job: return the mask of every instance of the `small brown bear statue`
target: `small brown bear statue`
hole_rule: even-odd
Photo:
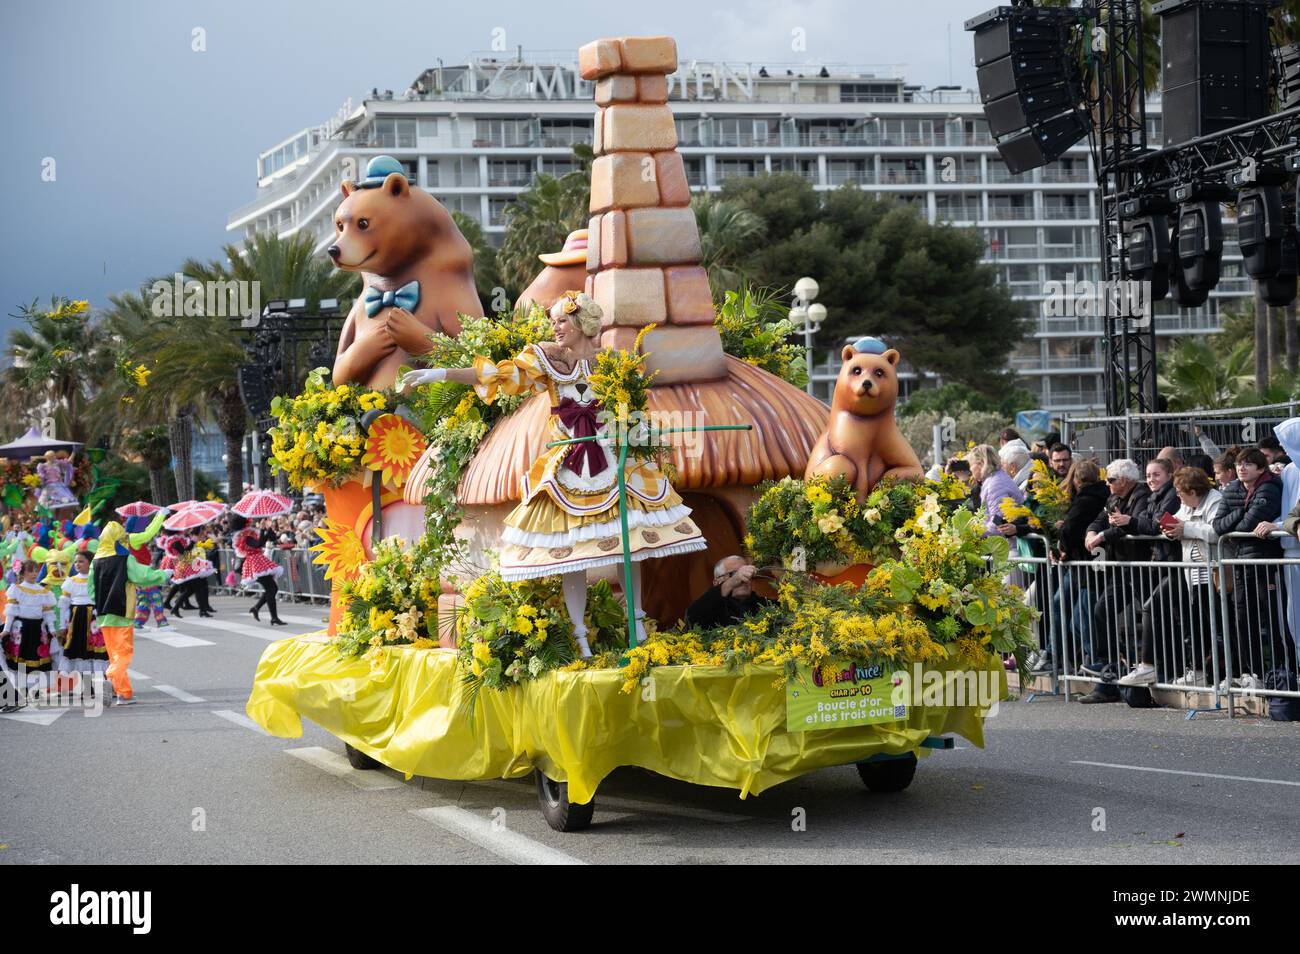
[[[898,393],[896,369],[900,356],[897,350],[886,348],[879,339],[866,336],[842,350],[842,366],[837,380],[827,428],[814,447],[805,472],[805,478],[845,476],[861,503],[882,478],[919,479],[923,472],[919,459],[899,430],[893,415]]]
[[[412,189],[399,161],[385,155],[371,159],[361,183],[342,182],[343,201],[335,212],[336,238],[327,251],[338,268],[363,274],[364,289],[353,305],[341,333],[333,371],[334,384],[356,383],[369,388],[388,388],[394,385],[398,368],[429,349],[428,334],[436,330],[455,337],[461,330],[458,314],[483,316],[483,309],[475,287],[472,249],[445,208],[431,195],[420,188]]]

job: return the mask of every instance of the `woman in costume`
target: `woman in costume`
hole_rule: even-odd
[[[510,581],[553,575],[562,575],[565,601],[582,657],[591,656],[584,619],[587,589],[586,570],[623,564],[618,503],[617,460],[607,440],[540,449],[529,472],[522,479],[522,502],[506,517],[500,561],[501,578]],[[416,370],[403,376],[401,387],[446,380],[473,386],[481,398],[490,404],[499,393],[514,395],[538,390],[547,392],[552,410],[544,443],[586,436],[609,437],[600,406],[588,383],[599,348],[602,310],[586,293],[567,292],[550,310],[555,341],[530,345],[513,359],[495,363],[476,356],[472,368]],[[660,470],[649,460],[627,459],[626,472],[630,557],[633,562],[705,549],[707,545],[688,508]],[[634,566],[632,599],[638,640],[645,640],[639,566]]]
[[[59,667],[61,673],[103,674],[107,669],[108,657],[103,634],[95,617],[90,588],[91,553],[83,549],[74,557],[73,572],[63,583],[59,614],[63,627],[62,634],[63,652]]]
[[[183,618],[182,607],[187,605],[191,595],[196,599],[201,618],[213,615],[208,602],[208,587],[207,578],[215,573],[215,569],[210,562],[197,555],[190,540],[182,536],[169,538],[166,548],[166,553],[159,567],[173,570],[171,586],[164,602],[165,607],[177,618]]]
[[[264,546],[275,541],[275,533],[269,529],[261,530],[245,525],[234,535],[234,550],[242,560],[241,580],[243,586],[250,587],[255,583],[262,588],[262,594],[250,609],[250,613],[260,622],[259,611],[264,605],[269,609],[271,625],[286,625],[278,616],[276,597],[278,590],[277,579],[285,569],[265,554]]]
[[[56,457],[54,451],[46,451],[43,462],[37,465],[36,472],[41,484],[37,499],[41,506],[52,511],[65,507],[79,506],[79,501],[70,488],[74,473],[73,464],[65,457]]]
[[[20,580],[9,587],[7,593],[5,633],[6,659],[11,667],[25,666],[29,682],[36,681],[42,685],[51,667],[51,640],[55,630],[55,600],[49,589],[37,581],[42,566],[34,560],[26,559],[22,566]]]

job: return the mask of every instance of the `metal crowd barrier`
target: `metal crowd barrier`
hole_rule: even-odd
[[[265,551],[270,558],[285,569],[278,579],[278,599],[286,599],[292,602],[315,602],[329,603],[331,585],[325,578],[325,567],[313,563],[314,554],[309,549],[275,549]],[[238,582],[233,587],[226,584],[227,573],[239,566],[239,558],[232,548],[219,548],[214,551],[212,558],[218,569],[213,586],[215,592],[225,595],[253,594],[257,591],[241,587]]]
[[[1036,674],[1050,676],[1053,694],[1063,694],[1067,702],[1075,686],[1113,682],[1144,660],[1156,666],[1157,681],[1144,687],[1204,697],[1206,705],[1190,699],[1188,719],[1199,711],[1227,709],[1235,717],[1236,701],[1252,697],[1300,697],[1299,624],[1292,632],[1287,617],[1300,624],[1300,557],[1266,560],[1234,558],[1231,540],[1254,535],[1233,533],[1207,548],[1204,562],[1183,562],[1179,543],[1162,537],[1126,536],[1120,545],[1131,550],[1170,546],[1179,559],[1113,559],[1108,552],[1088,561],[1060,561],[1045,557],[1018,556],[1009,581],[1026,587],[1026,599],[1043,613],[1038,625],[1039,645],[1050,653],[1050,664],[1036,668]],[[1036,549],[1047,549],[1047,541],[1039,535],[1024,537]],[[1277,540],[1287,536],[1279,531],[1270,535]]]

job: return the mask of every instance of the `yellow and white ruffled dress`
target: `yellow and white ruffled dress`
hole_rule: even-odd
[[[582,571],[622,563],[616,457],[607,443],[589,442],[542,449],[522,481],[522,501],[506,518],[500,562],[501,576],[510,581]],[[600,407],[586,382],[592,368],[584,358],[568,371],[556,345],[530,345],[515,358],[495,363],[481,357],[475,359],[476,392],[488,404],[500,393],[515,395],[537,390],[547,391],[552,410],[543,444],[579,436],[586,430],[606,438],[609,429],[593,421]],[[704,550],[707,545],[688,508],[663,474],[652,462],[629,459],[626,465],[629,542],[633,561]]]

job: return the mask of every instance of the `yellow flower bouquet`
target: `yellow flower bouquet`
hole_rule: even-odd
[[[370,410],[390,410],[394,405],[389,393],[347,385],[334,386],[328,382],[329,369],[317,368],[308,374],[303,390],[298,396],[289,398],[278,396],[272,400],[271,413],[278,423],[271,429],[272,445],[271,468],[275,473],[284,473],[292,487],[301,488],[327,483],[338,484],[360,469],[366,443],[360,419]]]

